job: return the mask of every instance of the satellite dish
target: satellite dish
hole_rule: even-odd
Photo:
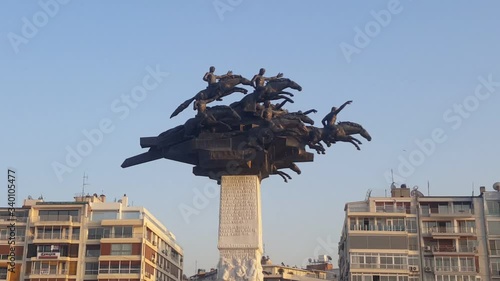
[[[497,191],[500,191],[500,182],[497,182],[493,184],[493,189]]]
[[[310,258],[308,259],[309,263],[312,263],[312,259]]]

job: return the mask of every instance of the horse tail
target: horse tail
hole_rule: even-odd
[[[171,118],[175,117],[177,115],[185,109],[191,104],[191,102],[195,100],[195,97],[193,97],[187,100],[177,107],[177,108],[172,114],[170,117]]]

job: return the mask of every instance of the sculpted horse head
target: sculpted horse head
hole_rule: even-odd
[[[286,88],[291,88],[295,90],[301,91],[302,87],[297,83],[287,78],[281,78],[269,81],[266,85],[266,90],[273,92],[278,92],[283,90]]]

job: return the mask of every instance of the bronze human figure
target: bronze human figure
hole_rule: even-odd
[[[352,101],[348,101],[343,104],[337,109],[336,107],[332,107],[331,112],[329,113],[322,119],[322,123],[325,128],[334,129],[335,129],[335,125],[337,118],[337,114],[347,105],[352,103]]]
[[[254,76],[251,81],[256,91],[260,93],[264,93],[265,86],[267,81],[272,81],[282,77],[284,73],[279,73],[275,76],[271,77],[266,77],[264,76],[265,72],[265,68],[261,68],[258,74],[254,75]]]
[[[169,118],[173,118],[185,109],[195,100],[199,100],[204,99],[206,104],[216,100],[220,100],[224,97],[233,93],[238,92],[245,94],[247,93],[247,89],[236,87],[236,85],[240,84],[247,85],[251,85],[251,81],[239,75],[229,75],[222,78],[217,82],[217,86],[210,86],[206,89],[202,90],[192,97],[181,104],[177,108],[172,114]]]

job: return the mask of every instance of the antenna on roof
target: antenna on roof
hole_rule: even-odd
[[[84,172],[83,176],[82,189],[82,199],[85,195],[85,186],[89,185],[87,181],[88,179],[88,175]]]
[[[430,196],[430,183],[428,179],[427,186],[428,192],[428,196]]]

